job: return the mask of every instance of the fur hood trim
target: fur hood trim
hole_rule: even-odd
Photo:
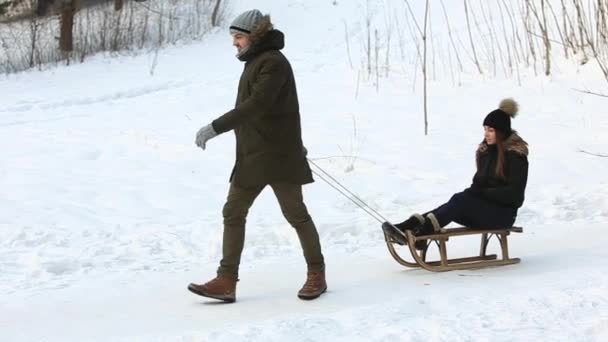
[[[264,16],[259,22],[256,26],[256,27],[251,33],[249,37],[252,45],[256,44],[257,43],[270,31],[274,29],[274,27],[271,21],[270,15],[264,15]]]
[[[514,129],[512,133],[503,143],[507,152],[511,152],[527,157],[529,153],[528,146],[527,142],[522,139]],[[479,144],[476,155],[480,156],[479,155],[484,153],[488,151],[488,146],[485,140]]]

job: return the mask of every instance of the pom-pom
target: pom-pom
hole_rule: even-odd
[[[514,99],[510,98],[506,98],[501,101],[499,105],[499,109],[500,109],[509,115],[510,117],[514,118],[518,114],[519,106],[518,104]]]

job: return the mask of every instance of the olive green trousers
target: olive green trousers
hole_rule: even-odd
[[[224,276],[238,277],[238,271],[244,244],[246,218],[250,208],[265,186],[248,187],[244,188],[231,184],[226,202],[223,208],[224,227],[223,238],[223,257],[220,263],[217,273]],[[308,212],[303,200],[302,185],[296,184],[269,184],[274,192],[284,216],[297,233],[309,271],[320,271],[324,269],[324,260],[317,230],[313,221]]]

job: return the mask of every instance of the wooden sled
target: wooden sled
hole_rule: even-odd
[[[438,272],[469,269],[476,269],[485,267],[509,265],[519,263],[520,258],[510,258],[508,251],[508,236],[512,233],[523,233],[523,228],[519,227],[515,227],[499,229],[474,229],[466,227],[461,227],[457,228],[442,229],[442,232],[421,236],[415,236],[408,229],[405,233],[408,242],[406,246],[401,246],[389,235],[385,234],[385,240],[391,256],[400,264],[404,266],[413,268],[420,267],[429,271]],[[447,252],[447,242],[450,237],[469,235],[474,235],[479,233],[481,237],[480,251],[478,256],[450,259],[448,259]],[[492,237],[496,237],[500,243],[502,258],[498,260],[496,254],[486,254],[488,244]],[[427,248],[434,243],[439,248],[440,260],[436,261],[426,261]],[[396,246],[400,246],[404,248],[408,248],[414,260],[413,262],[407,261],[397,253]],[[419,251],[414,247],[415,241],[426,240],[427,242],[425,248]]]

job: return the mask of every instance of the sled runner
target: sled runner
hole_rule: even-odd
[[[524,228],[518,227],[513,227],[501,229],[474,229],[466,227],[444,229],[440,232],[427,235],[415,236],[411,231],[406,230],[404,236],[407,242],[405,246],[401,246],[393,237],[385,232],[385,240],[389,251],[392,257],[400,264],[404,266],[413,268],[420,267],[432,272],[439,272],[455,270],[472,269],[494,266],[500,266],[519,263],[520,258],[510,258],[508,251],[508,236],[512,233],[522,233]],[[481,241],[479,255],[471,257],[448,259],[447,246],[447,241],[452,237],[470,235],[475,235],[477,234],[481,235]],[[501,249],[501,259],[498,259],[496,254],[487,254],[487,246],[493,236],[499,241]],[[440,260],[436,261],[426,261],[427,250],[432,245],[436,245],[439,250]],[[407,248],[414,260],[413,262],[407,260],[401,256],[397,250],[400,246],[400,249]],[[415,246],[416,241],[425,241],[426,243],[422,250],[417,250]]]

